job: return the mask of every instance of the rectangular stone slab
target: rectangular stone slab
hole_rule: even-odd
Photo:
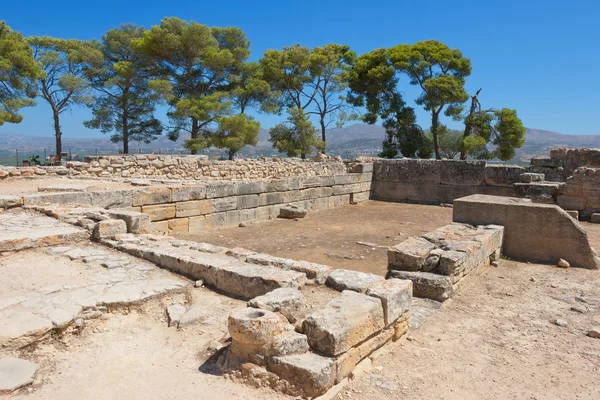
[[[413,287],[412,281],[396,279],[391,279],[380,281],[373,284],[369,287],[366,293],[369,296],[377,298],[382,302],[385,320],[385,325],[388,326],[394,322],[410,309]]]
[[[385,323],[382,304],[380,300],[369,296],[351,291],[343,291],[340,295],[332,300],[323,308],[308,316],[304,322],[303,327],[311,347],[321,353],[328,356],[337,356],[363,341],[384,328]]]
[[[335,359],[318,355],[314,353],[309,352],[303,354],[272,357],[268,363],[268,370],[291,383],[294,387],[308,397],[315,397],[323,394],[334,385],[336,372],[335,363]]]

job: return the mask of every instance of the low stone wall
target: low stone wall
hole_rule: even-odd
[[[560,195],[558,196],[557,203],[560,207],[566,210],[579,211],[579,217],[583,219],[589,219],[593,213],[600,212],[600,168],[580,167],[567,180],[563,186]]]
[[[551,151],[549,157],[536,157],[531,159],[531,165],[529,168],[530,172],[544,173],[547,180],[564,182],[579,168],[584,166],[596,168],[600,167],[600,149],[593,149],[587,148],[573,149],[559,148]]]
[[[396,160],[391,160],[377,159],[373,165],[372,198],[377,200],[426,203],[433,204],[450,203],[457,198],[473,194],[486,194],[506,196],[514,196],[513,184],[520,182],[520,175],[527,171],[523,167],[512,165],[487,165],[485,161],[431,160],[404,159]]]
[[[510,258],[527,261],[555,264],[561,259],[567,260],[572,266],[590,269],[600,269],[600,260],[596,252],[591,246],[587,233],[580,224],[557,205],[532,203],[529,199],[479,195],[474,195],[455,200],[453,211],[453,221],[475,225],[487,225],[492,224],[504,226],[503,254]]]
[[[337,161],[316,162],[294,158],[278,158],[240,159],[232,161],[212,161],[203,155],[151,155],[132,155],[98,156],[86,157],[85,162],[65,162],[62,166],[50,167],[0,167],[0,179],[15,176],[40,176],[49,175],[112,178],[154,178],[178,180],[203,180],[275,179],[289,177],[334,176],[348,171],[345,163]]]

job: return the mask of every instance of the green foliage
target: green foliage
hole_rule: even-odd
[[[37,95],[43,98],[51,107],[53,116],[53,124],[56,141],[56,152],[59,157],[62,150],[62,134],[59,117],[64,112],[71,109],[72,105],[90,105],[93,101],[89,82],[84,73],[85,65],[89,63],[97,63],[102,57],[100,50],[93,43],[84,41],[59,39],[44,36],[27,38],[32,47],[34,57],[44,71],[44,76],[37,80]]]
[[[212,142],[216,147],[228,149],[228,156],[231,161],[235,154],[239,152],[245,145],[256,145],[260,128],[260,123],[253,118],[244,114],[227,117],[219,119],[219,126],[213,138]]]
[[[458,130],[448,129],[445,125],[441,125],[438,130],[439,138],[440,153],[443,158],[452,159],[456,158],[460,153],[463,148],[463,132]],[[430,130],[427,134],[428,139],[432,144],[433,138]]]
[[[194,154],[199,150],[210,146],[212,136],[220,119],[232,115],[233,111],[231,95],[236,86],[250,52],[249,43],[243,31],[235,27],[221,28],[213,28],[194,22],[190,22],[177,18],[164,18],[159,25],[145,32],[143,38],[132,41],[133,47],[151,59],[154,63],[155,80],[151,84],[152,88],[160,91],[171,107],[167,115],[173,124],[169,132],[169,137],[174,141],[184,132],[190,134],[191,138],[185,142],[185,146]]]
[[[38,155],[31,155],[28,160],[30,165],[32,166],[39,165],[41,164],[39,158],[41,157]]]
[[[300,155],[304,160],[307,154],[311,153],[316,149],[323,149],[323,142],[317,137],[315,129],[308,117],[301,108],[293,108],[289,110],[289,115],[287,121],[273,127],[269,130],[270,140],[278,151],[283,152],[292,157]]]
[[[399,151],[406,157],[418,157],[428,158],[430,154],[430,145],[420,126],[416,124],[416,117],[413,108],[407,106],[397,86],[398,82],[398,77],[385,49],[381,48],[360,56],[352,69],[348,72],[350,93],[349,100],[354,106],[367,108],[362,120],[373,125],[381,117],[387,137],[383,144],[384,149],[382,153],[384,157],[395,157]]]
[[[237,79],[232,79],[235,84],[235,87],[232,92],[232,96],[234,108],[238,110],[240,114],[244,114],[248,108],[257,108],[260,112],[271,113],[278,113],[280,108],[278,102],[280,95],[277,91],[273,91],[270,85],[263,77],[263,72],[261,66],[258,62],[248,62],[243,64],[237,76]]]
[[[446,115],[455,119],[461,119],[462,105],[469,97],[464,88],[465,78],[471,74],[471,64],[469,59],[464,57],[458,49],[451,49],[443,43],[433,40],[427,40],[412,45],[404,44],[389,48],[389,58],[395,69],[408,75],[411,84],[420,86],[422,92],[415,102],[431,113],[432,119],[431,129],[435,154],[438,160],[441,156],[439,142],[439,130],[440,125],[439,118],[442,111]]]
[[[99,129],[104,133],[113,132],[110,140],[116,143],[123,142],[123,150],[125,154],[129,153],[129,144],[131,140],[148,143],[157,138],[162,132],[162,124],[153,116],[159,97],[158,93],[149,87],[150,71],[151,66],[148,59],[142,54],[133,50],[131,46],[132,40],[142,38],[144,33],[144,28],[129,24],[108,31],[98,45],[102,53],[101,60],[91,60],[86,69],[86,74],[96,92],[95,101],[92,106],[93,119],[83,122],[86,127],[94,129]]]
[[[42,75],[41,67],[34,60],[31,49],[26,41],[20,33],[13,31],[2,21],[0,21],[0,127],[6,122],[11,123],[20,123],[23,116],[19,114],[19,110],[24,107],[31,106],[35,104],[32,99],[35,95],[34,86],[34,80]]]

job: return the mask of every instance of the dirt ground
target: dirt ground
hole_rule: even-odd
[[[177,236],[185,239],[231,247],[243,247],[251,250],[276,256],[325,264],[334,268],[343,268],[385,275],[387,270],[387,247],[395,245],[412,236],[416,236],[450,223],[452,219],[452,209],[443,207],[371,201],[362,203],[308,213],[307,217],[297,221],[293,220],[278,219],[248,224],[246,227],[235,227]]]
[[[23,177],[0,180],[0,192],[4,195],[9,195],[20,196],[29,194],[44,193],[50,192],[40,192],[38,188],[55,185],[88,185],[87,192],[108,190],[131,189],[132,185],[124,181],[111,181],[104,179],[86,179],[63,177],[53,177],[43,176],[41,177],[34,176],[30,177]]]
[[[429,317],[418,330],[413,330],[373,363],[374,368],[349,383],[335,398],[341,399],[374,399],[449,400],[512,399],[563,400],[600,398],[600,340],[587,337],[585,333],[593,326],[600,326],[600,272],[578,269],[560,269],[555,267],[502,260],[499,267],[491,267],[477,276],[470,277],[457,296],[445,303],[440,312]],[[265,389],[256,389],[224,378],[207,369],[208,347],[212,342],[225,339],[227,314],[245,303],[222,296],[203,288],[192,288],[187,296],[176,295],[150,302],[141,307],[113,312],[98,320],[92,320],[79,336],[68,332],[61,338],[18,355],[40,362],[41,368],[34,386],[12,394],[16,398],[73,400],[78,399],[287,399],[291,397]],[[229,246],[235,245],[286,257],[321,262],[328,265],[384,273],[385,250],[358,245],[357,240],[388,246],[404,238],[450,223],[451,208],[370,202],[314,214],[301,221],[276,221],[196,235],[197,240]],[[164,308],[175,300],[203,304],[208,316],[205,322],[182,329],[168,328]],[[600,249],[600,225],[585,224],[596,247]],[[351,254],[358,259],[329,258],[326,253]],[[555,319],[563,320],[567,326],[556,326]],[[313,293],[314,298],[327,299],[319,293]]]

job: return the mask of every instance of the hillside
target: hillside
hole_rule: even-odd
[[[380,150],[385,134],[384,129],[379,125],[356,124],[347,127],[331,129],[327,133],[328,148],[327,152],[331,155],[340,155],[345,158],[349,158],[359,155],[376,155]],[[600,135],[567,135],[554,132],[535,129],[527,129],[525,146],[517,151],[517,160],[527,161],[534,156],[548,155],[550,150],[557,147],[600,147]],[[23,156],[30,154],[43,154],[45,149],[49,155],[54,147],[54,138],[46,136],[30,136],[8,133],[0,136],[0,153],[4,158],[12,156],[17,148]],[[118,153],[119,145],[111,142],[108,136],[101,136],[93,138],[74,138],[66,136],[63,139],[63,148],[81,156],[99,154]],[[182,146],[182,138],[177,142],[172,142],[163,136],[150,144],[133,142],[130,146],[132,152],[183,153],[187,152]],[[247,147],[243,150],[242,155],[249,156],[265,156],[278,155],[268,140],[268,133],[267,129],[261,129],[257,146]],[[217,149],[210,149],[203,152],[212,156],[217,157],[224,155],[224,151]]]

